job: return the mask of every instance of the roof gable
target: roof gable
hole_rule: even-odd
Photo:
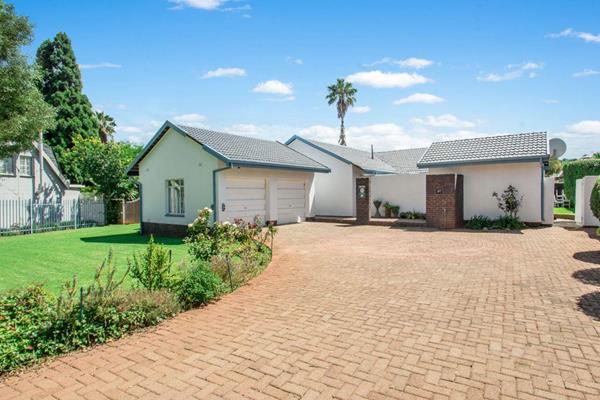
[[[528,133],[485,137],[439,142],[433,142],[417,164],[421,168],[426,168],[465,164],[530,161],[548,158],[548,145],[545,131]]]
[[[138,164],[168,130],[171,129],[190,138],[198,143],[208,152],[222,161],[239,166],[252,166],[261,167],[304,170],[318,172],[330,172],[329,168],[279,142],[260,139],[186,126],[177,125],[167,121],[145,147],[141,154],[132,162],[127,174],[134,175],[139,172]]]
[[[369,173],[395,173],[396,171],[394,167],[377,157],[372,157],[370,152],[357,149],[350,147],[332,144],[303,138],[299,136],[295,135],[286,142],[286,144],[290,144],[295,140],[299,140],[320,150],[336,158],[358,167]]]

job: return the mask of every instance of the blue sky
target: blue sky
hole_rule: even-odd
[[[117,139],[145,143],[163,121],[167,120],[282,141],[294,134],[335,142],[338,132],[336,110],[325,103],[326,86],[339,77],[351,79],[358,90],[358,106],[346,116],[349,146],[382,150],[423,146],[437,140],[529,131],[547,131],[550,137],[561,137],[568,143],[567,157],[577,157],[600,150],[600,1],[590,1],[385,1],[295,1],[209,0],[48,1],[14,0],[18,13],[29,16],[35,27],[35,43],[25,51],[33,57],[40,42],[63,30],[71,37],[84,80],[84,90],[96,108],[113,115],[119,124]]]

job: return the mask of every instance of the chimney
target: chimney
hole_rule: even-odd
[[[373,146],[371,143],[371,159],[374,159],[374,155]]]

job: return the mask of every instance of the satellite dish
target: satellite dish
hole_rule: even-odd
[[[550,155],[556,158],[558,158],[565,154],[567,148],[566,144],[562,139],[558,138],[554,138],[549,140],[549,149]]]

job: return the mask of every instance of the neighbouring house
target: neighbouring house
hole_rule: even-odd
[[[524,222],[551,224],[553,220],[552,212],[554,187],[552,179],[543,177],[549,156],[546,133],[526,133],[469,139],[435,142],[428,148],[375,152],[370,152],[294,136],[285,143],[290,147],[308,156],[331,169],[331,174],[315,175],[315,192],[314,209],[316,215],[339,216],[356,216],[355,179],[361,177],[370,177],[372,201],[377,199],[399,205],[401,210],[427,212],[429,221],[434,221],[437,213],[447,217],[452,214],[455,223],[449,225],[436,222],[432,225],[448,227],[461,225],[462,221],[476,215],[483,215],[493,218],[501,213],[492,195],[494,191],[500,193],[510,185],[515,186],[523,197],[520,217]],[[455,205],[445,202],[436,202],[436,194],[442,195],[449,185],[456,191]],[[371,214],[375,214],[375,208],[371,205]]]
[[[0,200],[33,200],[39,203],[59,203],[63,200],[79,199],[82,186],[70,184],[68,180],[64,177],[60,169],[54,153],[50,146],[42,145],[41,155],[39,143],[35,143],[31,150],[0,160]]]
[[[214,218],[219,221],[233,221],[237,219],[269,221],[279,224],[299,222],[314,215],[313,205],[315,192],[314,177],[331,171],[328,167],[301,153],[281,143],[208,130],[200,128],[177,125],[167,121],[157,132],[129,168],[128,175],[139,175],[141,206],[140,216],[143,234],[182,236],[186,233],[187,225],[195,219],[200,208],[209,207],[215,211]]]

